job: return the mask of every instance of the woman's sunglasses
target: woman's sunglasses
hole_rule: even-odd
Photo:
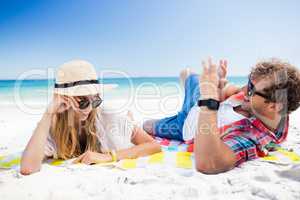
[[[266,99],[269,99],[269,97],[265,94],[262,93],[258,91],[257,92],[255,86],[249,78],[248,82],[247,89],[247,95],[250,97],[254,96],[255,94],[260,96]]]
[[[100,106],[103,101],[99,96],[94,97],[91,101],[89,98],[85,97],[80,97],[79,106],[80,109],[86,109],[91,104],[93,109],[94,109]]]

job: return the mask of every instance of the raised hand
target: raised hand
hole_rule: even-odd
[[[200,91],[201,97],[205,99],[212,98],[218,100],[219,98],[219,86],[218,88],[219,82],[219,77],[217,71],[217,66],[210,57],[208,60],[209,61],[204,61],[202,62],[203,70],[202,75],[201,73],[199,82],[200,86]]]
[[[224,88],[228,81],[227,80],[227,60],[220,60],[219,62],[218,73],[219,79],[219,83],[218,87],[222,90]]]
[[[220,59],[222,60],[219,61],[218,74],[220,80],[222,79],[226,79],[227,75],[227,68],[228,64],[227,60]]]
[[[53,99],[50,103],[47,108],[47,112],[51,114],[61,113],[67,110],[71,107],[70,100],[65,96],[57,94],[54,94]]]

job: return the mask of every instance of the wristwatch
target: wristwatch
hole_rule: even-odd
[[[198,107],[205,106],[209,109],[212,110],[218,110],[219,108],[220,102],[214,99],[206,99],[200,100],[199,98],[198,102],[198,106],[200,106]]]

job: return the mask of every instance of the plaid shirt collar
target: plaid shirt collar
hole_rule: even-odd
[[[251,122],[252,126],[256,127],[261,132],[263,132],[271,136],[276,142],[276,143],[280,143],[284,141],[286,138],[288,133],[289,121],[289,116],[285,117],[283,117],[278,126],[275,132],[270,131],[262,122],[262,121],[255,117],[253,117],[249,118],[250,122]]]
[[[283,117],[278,126],[275,132],[276,133],[274,133],[267,128],[262,122],[262,121],[255,117],[252,117],[248,118],[250,121],[252,126],[256,127],[260,132],[263,132],[269,135],[278,143],[280,143],[286,139],[288,133],[289,121],[289,117],[288,115],[285,117]],[[234,95],[228,98],[232,99],[229,101],[236,102],[234,101],[239,102],[240,105],[243,100],[245,95],[244,91]],[[228,126],[224,126],[222,130],[226,130],[227,127],[230,127],[230,125]]]

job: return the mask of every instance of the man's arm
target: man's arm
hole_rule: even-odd
[[[224,101],[231,96],[236,94],[240,92],[241,92],[244,87],[242,87],[242,88],[232,84],[228,83],[227,83],[225,87],[221,90],[220,98],[221,102]]]
[[[210,174],[214,174],[230,170],[234,167],[236,162],[236,158],[234,152],[225,144],[223,142],[220,138],[219,131],[217,127],[217,112],[209,110],[205,108],[201,108],[199,115],[198,127],[198,131],[195,137],[195,152],[196,168],[199,172]]]
[[[197,133],[195,137],[195,153],[196,169],[201,172],[208,174],[214,174],[230,170],[235,166],[236,161],[236,157],[234,153],[220,138],[219,131],[217,125],[217,111],[210,110],[205,107],[201,107],[199,114],[198,125],[198,129]],[[204,99],[212,98],[218,100],[220,99],[218,88],[218,81],[217,74],[216,65],[212,63],[211,59],[209,59],[208,64],[203,62],[203,72],[200,78],[200,88],[201,98]]]

